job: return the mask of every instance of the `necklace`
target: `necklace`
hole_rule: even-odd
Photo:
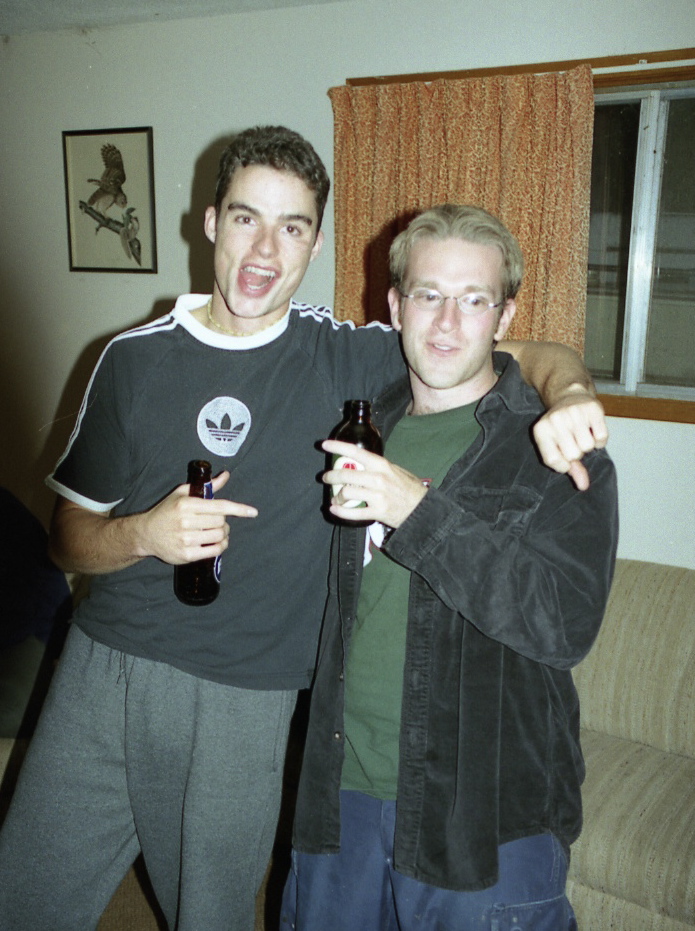
[[[273,325],[278,321],[272,319],[271,321],[252,333],[240,332],[231,328],[219,324],[212,316],[211,312],[212,300],[212,295],[208,300],[206,306],[206,311],[208,320],[211,325],[223,333],[237,337],[243,337],[254,336]]]

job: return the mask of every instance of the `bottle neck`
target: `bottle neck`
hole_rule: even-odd
[[[210,486],[211,480],[211,467],[210,463],[204,460],[193,460],[188,463],[187,480],[190,486],[190,495],[196,497],[213,497]]]
[[[369,422],[371,415],[371,406],[369,401],[352,401],[350,412],[350,419],[352,422],[361,424]]]

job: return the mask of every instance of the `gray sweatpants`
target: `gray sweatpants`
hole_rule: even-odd
[[[32,742],[0,838],[0,931],[88,931],[95,928],[107,903],[141,849],[153,886],[172,931],[249,931],[253,928],[255,897],[270,856],[279,811],[284,757],[296,693],[243,690],[202,680],[163,664],[125,655],[94,642],[75,627],[70,633]]]

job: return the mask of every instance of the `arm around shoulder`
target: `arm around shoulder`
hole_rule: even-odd
[[[586,453],[605,446],[608,439],[608,431],[603,407],[596,397],[593,381],[580,356],[573,350],[559,343],[506,341],[499,344],[499,348],[512,354],[519,363],[523,378],[537,390],[547,410],[534,427],[534,437],[541,457],[547,466],[560,473],[569,473],[576,486],[582,491],[589,487],[588,473],[580,461]]]
[[[536,389],[547,409],[566,398],[576,396],[580,393],[595,399],[595,391],[593,380],[582,359],[573,349],[560,343],[536,341],[517,341],[507,340],[499,343],[498,348],[511,354],[519,364],[524,380]]]

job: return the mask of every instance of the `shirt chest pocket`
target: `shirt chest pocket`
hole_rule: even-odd
[[[540,503],[541,495],[533,489],[522,486],[514,486],[510,488],[481,488],[480,486],[456,485],[447,491],[466,512],[484,522],[493,530],[522,535]]]

